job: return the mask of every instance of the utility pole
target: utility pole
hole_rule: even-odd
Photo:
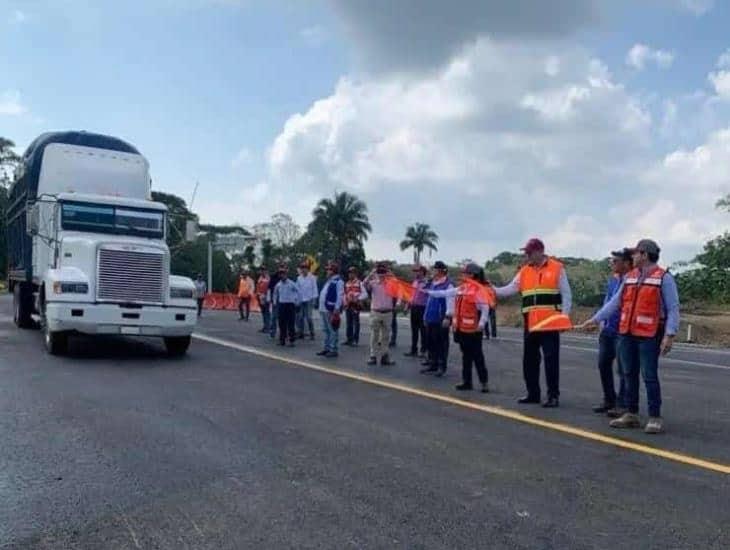
[[[208,234],[207,253],[207,269],[208,287],[208,291],[211,292],[213,291],[212,284],[212,267],[213,245],[212,240],[210,234]]]

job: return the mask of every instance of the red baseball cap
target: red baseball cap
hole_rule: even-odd
[[[527,241],[524,247],[520,249],[526,253],[537,252],[544,252],[545,248],[544,243],[540,239],[536,238],[532,238]]]

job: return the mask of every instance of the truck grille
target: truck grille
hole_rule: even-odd
[[[155,253],[101,248],[99,252],[98,262],[97,295],[99,300],[121,302],[163,303],[166,284],[165,254],[161,253]]]

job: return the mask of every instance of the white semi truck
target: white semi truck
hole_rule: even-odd
[[[8,285],[13,297],[15,323],[22,328],[40,326],[44,333],[45,344],[50,354],[63,354],[67,349],[68,335],[74,333],[163,337],[169,355],[180,356],[187,352],[197,320],[194,284],[190,278],[170,275],[170,252],[166,242],[167,210],[165,205],[151,200],[151,182],[148,162],[133,146],[117,138],[85,132],[70,131],[43,134],[32,142],[24,154],[9,195],[7,215],[8,231]]]

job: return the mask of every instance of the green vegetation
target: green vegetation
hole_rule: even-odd
[[[363,274],[370,268],[363,246],[371,231],[366,203],[348,192],[336,192],[333,197],[321,199],[312,212],[312,220],[303,232],[288,214],[275,214],[270,221],[252,226],[253,233],[262,240],[259,251],[261,264],[273,270],[281,261],[292,266],[311,256],[321,265],[330,260],[337,260],[343,268],[354,266]],[[705,243],[702,252],[691,261],[674,266],[683,303],[704,306],[727,306],[730,302],[730,231]],[[171,194],[155,191],[152,198],[167,205],[170,215],[168,242],[172,256],[172,272],[192,277],[207,270],[207,243],[221,235],[236,233],[249,236],[249,231],[237,226],[200,225],[200,236],[190,243],[184,239],[187,221],[198,221],[198,216],[188,208],[183,199]],[[559,259],[565,264],[573,291],[574,303],[578,306],[595,307],[600,305],[609,271],[608,261],[567,257]],[[6,223],[5,216],[9,187],[14,170],[20,160],[10,140],[0,137],[0,278],[5,278],[7,271]],[[238,271],[255,267],[255,249],[248,245],[242,252],[229,256],[219,250],[214,250],[214,290],[232,290],[236,288]],[[437,251],[438,236],[428,224],[417,223],[406,228],[405,238],[400,244],[401,250],[413,249],[414,263],[419,264],[423,251]],[[506,284],[514,276],[522,262],[521,254],[505,251],[485,263],[486,276],[496,285]],[[395,265],[394,270],[401,277],[411,279],[411,265]],[[717,208],[730,213],[730,194],[717,201]],[[458,273],[455,266],[451,274]]]
[[[431,228],[428,224],[418,223],[406,228],[405,239],[400,244],[400,249],[404,251],[413,247],[414,260],[414,264],[421,265],[421,255],[425,249],[429,249],[429,257],[433,251],[437,251],[438,235]]]

